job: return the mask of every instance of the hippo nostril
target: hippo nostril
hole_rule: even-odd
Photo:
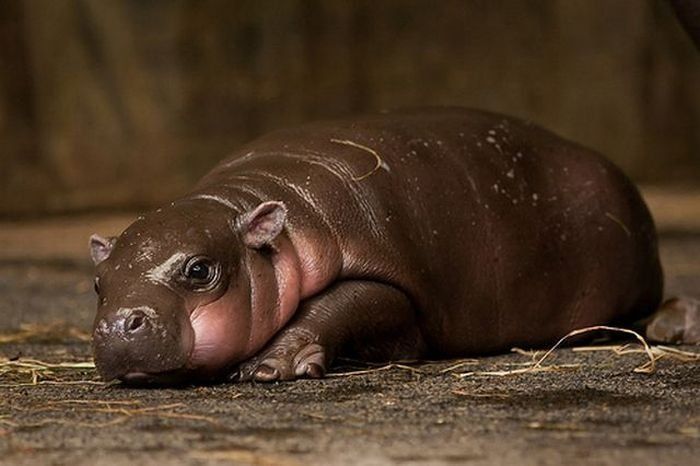
[[[137,330],[142,327],[145,321],[145,316],[142,312],[138,311],[134,311],[125,321],[124,326],[126,332],[133,332]]]

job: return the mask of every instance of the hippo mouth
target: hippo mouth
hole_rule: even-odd
[[[180,385],[185,385],[191,382],[191,377],[188,377],[188,371],[184,369],[177,369],[175,370],[167,371],[155,373],[139,372],[138,371],[130,372],[118,377],[122,384],[134,387],[154,387]]]
[[[193,369],[189,367],[159,372],[154,372],[132,371],[116,377],[122,384],[131,387],[155,387],[215,384],[231,378],[231,370],[211,371]]]

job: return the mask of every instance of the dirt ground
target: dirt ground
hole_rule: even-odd
[[[619,355],[610,348],[560,349],[541,364],[550,370],[526,370],[542,353],[515,352],[505,355],[469,360],[369,368],[345,361],[327,379],[271,384],[232,384],[174,389],[133,389],[100,382],[91,366],[88,336],[94,305],[91,271],[81,250],[91,227],[103,233],[119,230],[131,216],[0,224],[0,340],[0,464],[243,464],[266,465],[327,464],[502,464],[543,465],[556,464],[641,465],[700,464],[700,347],[676,347],[686,353],[664,353],[653,375],[633,372],[647,361],[639,349]],[[650,203],[659,206],[662,257],[666,269],[668,294],[700,295],[700,228],[665,209],[680,203],[657,196]],[[700,203],[686,212],[686,216],[699,219]],[[502,376],[484,371],[521,371]]]

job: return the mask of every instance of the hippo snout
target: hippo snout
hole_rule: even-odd
[[[148,334],[161,327],[157,313],[153,308],[146,306],[130,308],[119,307],[115,313],[107,313],[107,315],[98,321],[95,330],[95,337],[99,339],[131,339],[141,335],[148,339]]]
[[[193,332],[188,318],[172,312],[168,313],[160,312],[149,306],[121,307],[114,311],[103,312],[96,321],[93,336],[93,349],[96,367],[105,380],[120,379],[125,382],[144,381],[151,378],[156,379],[165,374],[182,369],[187,365],[193,345]]]

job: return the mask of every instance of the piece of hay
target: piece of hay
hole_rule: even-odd
[[[648,356],[649,361],[642,365],[635,368],[633,371],[637,373],[645,373],[649,374],[655,371],[657,358],[644,338],[638,333],[629,329],[599,325],[573,330],[560,339],[542,356],[537,360],[526,367],[512,370],[469,372],[457,375],[462,378],[476,375],[479,376],[504,376],[547,371],[555,371],[580,368],[583,364],[569,364],[542,366],[542,363],[566,340],[576,336],[591,332],[605,330],[603,331],[619,332],[634,336],[643,345],[643,351]]]
[[[16,359],[0,358],[0,383],[0,388],[9,388],[39,385],[55,385],[60,384],[77,385],[81,384],[100,385],[105,385],[105,383],[97,380],[76,380],[64,377],[75,372],[94,371],[95,367],[93,360],[51,363],[30,358],[22,358]]]
[[[510,393],[495,393],[473,392],[468,392],[459,389],[455,389],[451,391],[453,394],[461,396],[473,397],[494,398],[500,398],[504,399],[512,397]]]
[[[700,361],[700,353],[696,353],[662,345],[654,345],[649,347],[654,356],[654,360],[658,361],[662,359],[670,359],[682,362],[695,362]],[[588,347],[576,347],[571,350],[575,352],[598,351],[610,351],[617,355],[622,355],[646,352],[645,349],[633,347],[628,344],[623,345],[611,345]],[[648,361],[643,367],[649,365]]]
[[[479,360],[471,358],[469,359],[460,360],[455,363],[444,369],[440,370],[439,374],[445,374],[450,373],[457,369],[461,368],[468,365],[479,365]]]
[[[326,374],[326,377],[345,377],[370,374],[374,373],[388,370],[396,368],[410,371],[411,372],[421,374],[425,373],[419,369],[403,364],[393,363],[392,363],[368,369],[343,372],[338,372],[330,373]]]
[[[220,427],[226,427],[218,420],[208,416],[180,412],[178,411],[188,407],[183,403],[173,403],[149,406],[143,406],[140,400],[72,400],[50,401],[39,407],[24,408],[16,406],[11,409],[35,412],[55,411],[61,413],[60,417],[52,417],[41,419],[35,422],[27,423],[22,423],[6,418],[0,418],[0,423],[15,428],[42,427],[48,425],[63,425],[89,427],[104,427],[123,423],[141,417],[152,417],[164,419],[179,419],[204,422]],[[67,414],[78,415],[82,413],[98,413],[113,417],[105,421],[91,422],[82,422],[66,417]],[[70,405],[71,409],[67,409]]]

